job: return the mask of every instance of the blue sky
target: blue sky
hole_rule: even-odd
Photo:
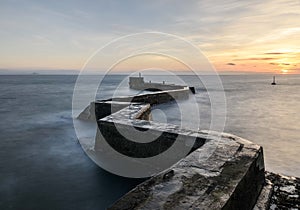
[[[0,57],[0,69],[32,69],[36,70],[43,69],[80,69],[91,54],[100,47],[114,39],[127,34],[150,31],[159,31],[173,34],[183,37],[199,47],[209,58],[219,71],[267,71],[271,69],[281,72],[299,73],[300,33],[300,1],[295,0],[261,1],[207,1],[124,1],[93,1],[65,0],[61,1],[13,0],[0,1]]]

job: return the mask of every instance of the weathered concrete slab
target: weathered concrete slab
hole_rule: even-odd
[[[110,101],[94,101],[96,102],[91,102],[89,106],[88,106],[79,114],[78,119],[83,120],[98,120],[109,115],[118,111],[128,106],[133,103],[128,102]]]
[[[131,104],[131,105],[121,110],[99,120],[98,121],[98,126],[103,138],[98,138],[95,145],[95,150],[101,150],[103,139],[113,147],[117,151],[120,153],[130,157],[142,158],[147,157],[151,157],[166,151],[175,141],[180,144],[178,153],[184,152],[184,148],[189,148],[188,152],[197,149],[205,143],[207,134],[199,133],[200,132],[181,128],[180,126],[149,121],[151,112],[151,106],[148,104]],[[155,141],[148,142],[144,139],[155,139]],[[143,131],[147,131],[147,137],[143,136]]]
[[[264,183],[264,165],[262,148],[247,141],[240,141],[240,139],[234,137],[224,136],[218,143],[217,147],[213,154],[205,161],[198,160],[207,148],[209,144],[214,144],[214,141],[210,141],[173,166],[169,169],[151,178],[138,186],[112,205],[110,209],[246,209],[252,209],[256,202],[257,198]]]

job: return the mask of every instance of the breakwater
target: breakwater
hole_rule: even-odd
[[[101,150],[101,141],[107,141],[115,150],[124,155],[137,158],[150,157],[167,149],[176,139],[183,148],[192,143],[191,138],[196,137],[188,156],[180,160],[176,164],[164,171],[153,176],[135,188],[113,204],[110,209],[254,209],[268,209],[273,193],[270,186],[266,184],[265,172],[262,147],[256,145],[251,142],[233,135],[222,133],[214,133],[200,130],[196,131],[188,130],[172,125],[151,122],[151,106],[156,104],[165,103],[177,99],[184,99],[188,97],[188,88],[180,88],[173,90],[161,90],[150,93],[127,97],[121,97],[94,102],[81,114],[81,118],[96,118],[102,137],[98,135],[95,144],[95,150]],[[161,134],[154,144],[134,144],[123,136],[116,127],[121,127],[125,132],[132,129],[149,131],[154,136]],[[199,158],[206,154],[211,154],[203,161],[199,161]],[[215,145],[215,150],[212,155],[210,152],[211,145]],[[137,135],[135,143],[142,137]]]

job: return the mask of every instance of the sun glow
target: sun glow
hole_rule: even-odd
[[[282,69],[281,72],[282,74],[286,74],[290,72],[289,71],[285,69]]]

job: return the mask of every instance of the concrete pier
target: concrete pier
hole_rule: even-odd
[[[249,210],[253,208],[265,182],[263,154],[262,148],[249,142],[230,135],[223,135],[221,142],[219,142],[216,151],[204,163],[198,159],[201,154],[207,152],[206,144],[213,144],[216,142],[210,141],[167,170],[161,173],[156,175],[138,186],[124,196],[111,206],[110,210],[141,209],[205,209],[210,210],[212,209]]]
[[[95,141],[94,149],[96,154],[106,152],[102,147],[102,142],[106,142],[117,152],[128,157],[141,158],[152,157],[165,151],[176,141],[179,145],[178,153],[189,147],[189,153],[184,159],[172,160],[175,164],[162,172],[154,175],[129,192],[113,204],[109,209],[117,210],[132,209],[212,209],[242,210],[280,208],[299,208],[299,178],[288,178],[268,173],[266,180],[263,152],[263,148],[249,141],[230,134],[204,131],[183,129],[176,125],[166,124],[151,121],[151,109],[152,105],[189,98],[189,87],[182,87],[169,90],[155,90],[155,92],[133,96],[115,98],[93,102],[77,117],[82,120],[96,120],[99,129]],[[143,137],[139,131],[147,131],[147,135],[157,137],[151,144],[143,142]],[[130,133],[134,141],[129,140],[123,134]],[[140,78],[130,82],[139,84],[144,80]],[[160,167],[160,162],[156,165],[150,167]],[[216,148],[212,153],[211,148]],[[208,157],[204,160],[200,157]],[[151,166],[145,164],[146,168]]]

